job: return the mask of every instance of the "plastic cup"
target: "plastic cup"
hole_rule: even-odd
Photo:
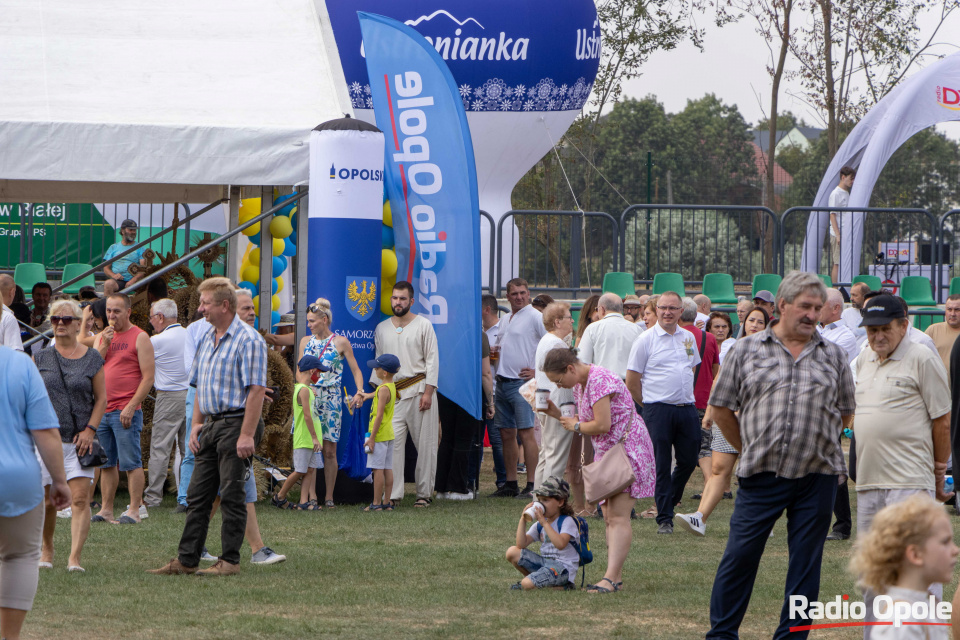
[[[573,402],[566,402],[568,403],[563,403],[560,407],[561,417],[574,417],[577,415],[576,404]]]

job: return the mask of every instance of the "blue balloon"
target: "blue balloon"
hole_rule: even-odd
[[[276,294],[277,293],[279,288],[279,284],[275,278],[271,279],[271,281],[272,285],[271,290],[272,290],[272,294]]]
[[[254,327],[254,328],[258,330],[259,328],[259,318],[255,318]]]
[[[295,246],[297,246],[297,236],[296,229],[294,229],[294,230],[288,238],[291,243]]]
[[[282,255],[290,257],[294,256],[296,253],[296,247],[295,243],[291,241],[290,237],[284,239],[285,245]]]
[[[296,206],[296,203],[290,203],[290,204],[282,208],[274,214],[277,215],[290,216]],[[279,205],[288,200],[294,197],[295,193],[281,196],[274,199],[273,204],[275,206]]]
[[[279,311],[273,311],[271,314],[271,327],[275,327],[281,320],[281,315]]]
[[[299,209],[296,209],[292,215],[291,216],[291,225],[295,233],[297,229],[297,221]]]
[[[249,237],[248,236],[249,241],[256,246],[260,247],[261,241],[261,233],[259,232]]]
[[[287,259],[283,255],[273,257],[272,270],[272,277],[275,278],[281,275],[286,270],[288,263]]]
[[[255,284],[248,281],[241,281],[238,285],[238,287],[246,289],[250,291],[253,298],[259,295],[259,287]]]
[[[381,231],[382,233],[382,248],[387,249],[393,248],[395,246],[395,242],[394,229],[386,225],[382,225]]]

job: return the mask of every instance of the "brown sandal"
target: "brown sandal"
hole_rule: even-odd
[[[641,517],[649,519],[652,518],[656,518],[658,512],[656,507],[651,507],[641,513]]]

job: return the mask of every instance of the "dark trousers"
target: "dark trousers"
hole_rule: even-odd
[[[852,532],[852,519],[848,485],[847,480],[838,487],[833,509],[836,520],[832,528],[834,532],[843,534],[849,536]],[[851,438],[849,469],[850,476],[855,482],[855,465],[856,461],[855,448],[855,441]]]
[[[480,421],[474,418],[460,406],[442,394],[437,393],[439,418],[441,430],[441,438],[437,458],[437,467],[435,488],[438,493],[454,492],[465,494],[468,490],[468,472],[469,460],[476,434],[480,428]]]
[[[468,489],[477,492],[479,489],[479,477],[483,459],[483,436],[485,429],[485,425],[488,421],[484,420],[479,423],[479,427],[475,431],[468,457]]]
[[[503,485],[506,481],[506,472],[501,435],[493,419],[487,419],[485,423],[491,447],[497,486]]]
[[[230,564],[240,564],[240,550],[244,537],[246,523],[245,478],[251,461],[238,458],[236,448],[243,420],[242,415],[206,423],[200,434],[198,451],[195,455],[195,465],[187,492],[188,507],[185,524],[178,551],[179,561],[186,567],[197,567],[206,539],[212,506],[219,492],[221,500],[220,509],[222,516],[221,539],[222,545],[219,557]],[[258,445],[263,436],[264,424],[261,418],[254,433],[254,444]]]
[[[674,514],[674,506],[681,501],[686,483],[697,466],[701,437],[697,409],[692,405],[680,407],[662,403],[645,403],[643,410],[643,417],[653,444],[656,467],[655,500],[658,512],[656,519],[658,523],[672,522]],[[676,467],[671,473],[672,452],[676,459]]]
[[[710,601],[711,629],[705,637],[709,639],[738,639],[738,630],[748,606],[761,557],[770,532],[785,510],[787,515],[787,536],[789,560],[784,593],[790,595],[803,595],[812,601],[818,599],[824,539],[830,526],[831,511],[837,488],[837,475],[811,474],[798,479],[778,478],[772,471],[740,478],[727,546],[717,571]],[[806,639],[808,631],[790,633],[789,627],[809,624],[809,621],[788,619],[789,601],[785,598],[778,627],[772,638]]]

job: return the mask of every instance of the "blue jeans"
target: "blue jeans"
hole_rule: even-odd
[[[177,500],[180,505],[187,506],[186,496],[192,474],[194,467],[194,454],[188,446],[181,462],[180,471]],[[187,418],[186,439],[189,442],[192,427],[193,417],[193,408],[196,392],[196,387],[189,387],[186,399],[186,414]]]
[[[748,606],[762,553],[772,528],[785,510],[787,517],[787,536],[789,560],[784,593],[790,595],[804,595],[811,601],[818,599],[824,541],[830,525],[838,478],[834,475],[810,474],[798,479],[779,478],[771,471],[740,478],[727,546],[716,574],[710,601],[711,630],[705,636],[709,639],[735,639]],[[789,632],[790,627],[810,623],[806,621],[789,619],[789,600],[785,597],[779,625],[772,638],[807,639],[808,632]]]
[[[484,420],[488,436],[491,446],[494,468],[496,476],[496,484],[499,486],[506,482],[506,472],[503,454],[503,445],[499,430],[496,426],[493,419]],[[482,433],[481,435],[481,447],[482,445]]]
[[[681,501],[686,483],[697,466],[701,440],[701,430],[697,409],[692,405],[680,407],[662,403],[646,403],[643,408],[643,417],[653,444],[656,467],[655,497],[658,513],[656,519],[657,523],[672,522],[674,514],[674,506]],[[676,468],[671,472],[672,450],[676,455]]]
[[[142,467],[141,445],[140,440],[143,424],[143,417],[142,410],[136,410],[128,428],[123,427],[120,419],[121,411],[113,411],[106,413],[97,429],[97,438],[107,455],[107,462],[100,468],[111,468],[118,465],[120,471],[131,471]]]

